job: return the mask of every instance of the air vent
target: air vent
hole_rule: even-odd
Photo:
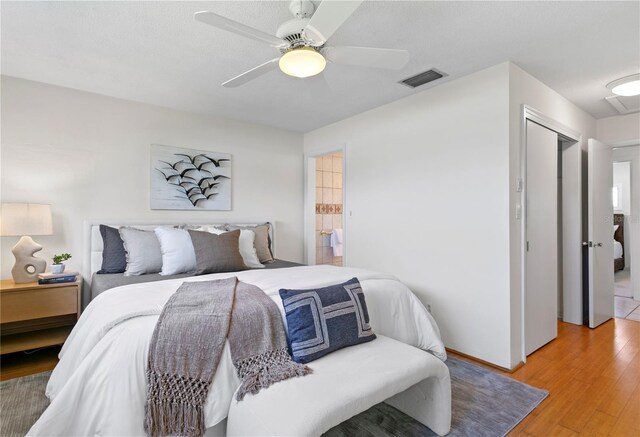
[[[439,71],[435,69],[431,69],[421,73],[403,80],[398,83],[414,88],[447,76],[447,74]]]
[[[620,114],[628,114],[636,112],[640,112],[640,96],[625,96],[616,95],[604,97]]]

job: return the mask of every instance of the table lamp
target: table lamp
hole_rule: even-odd
[[[12,269],[12,275],[15,283],[37,282],[37,275],[44,272],[46,268],[46,261],[34,255],[43,248],[32,239],[30,235],[52,235],[52,218],[50,205],[25,203],[2,203],[0,214],[0,236],[22,236],[12,250],[15,259],[15,263]]]

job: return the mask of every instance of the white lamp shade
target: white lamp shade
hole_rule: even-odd
[[[0,220],[0,236],[21,236],[44,235],[53,235],[51,208],[50,205],[42,204],[20,203],[5,203],[1,205]]]

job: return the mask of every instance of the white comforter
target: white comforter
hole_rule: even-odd
[[[278,292],[280,288],[310,288],[339,283],[355,277],[359,279],[365,294],[372,327],[375,332],[428,351],[444,360],[446,355],[437,326],[422,304],[408,288],[391,276],[360,269],[325,266],[305,266],[284,269],[262,270],[218,274],[123,286],[106,291],[93,300],[84,312],[61,351],[60,360],[49,381],[46,392],[51,404],[31,429],[28,435],[101,436],[114,435],[125,436],[144,435],[143,422],[146,387],[145,371],[150,340],[158,317],[167,300],[184,281],[201,281],[236,276],[242,281],[256,285],[266,292],[283,311]],[[240,382],[236,375],[227,343],[204,408],[206,427],[212,427],[226,418],[233,395]]]

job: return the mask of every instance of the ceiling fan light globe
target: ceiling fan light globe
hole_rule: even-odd
[[[301,47],[289,51],[282,56],[279,61],[279,66],[282,72],[288,75],[300,78],[310,77],[319,74],[324,70],[326,63],[324,56],[314,49],[306,47]]]

